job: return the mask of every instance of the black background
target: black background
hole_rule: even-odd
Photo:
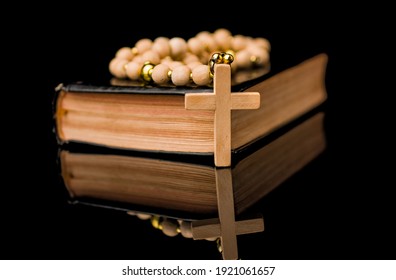
[[[155,5],[147,4],[130,8],[109,5],[100,11],[74,6],[53,7],[50,12],[36,13],[26,28],[17,52],[24,62],[18,70],[12,73],[18,79],[10,83],[13,89],[11,105],[17,104],[21,111],[5,119],[5,126],[13,137],[5,137],[8,142],[4,154],[12,153],[5,162],[7,166],[3,176],[10,182],[4,183],[2,241],[11,245],[0,250],[0,257],[6,259],[221,259],[213,242],[188,240],[181,237],[169,238],[152,228],[149,223],[112,210],[73,206],[66,203],[56,164],[57,148],[53,128],[51,105],[54,89],[59,83],[80,80],[109,79],[108,63],[118,48],[129,45],[144,37],[154,39],[159,36],[190,38],[202,30],[212,31],[221,27],[228,28],[232,33],[267,38],[272,43],[271,61],[275,68],[281,69],[321,52],[329,54],[329,61],[326,82],[329,97],[325,107],[328,148],[322,155],[266,197],[259,206],[264,216],[266,229],[264,233],[238,237],[240,258],[252,259],[394,259],[396,250],[391,228],[395,221],[393,201],[389,191],[395,183],[384,180],[393,167],[385,164],[377,156],[384,153],[375,140],[382,136],[376,122],[371,120],[377,105],[364,103],[370,90],[360,87],[369,76],[359,76],[358,71],[367,66],[362,60],[367,58],[369,51],[365,19],[351,19],[351,12],[339,7],[336,12],[325,15],[324,11],[333,7],[326,7],[304,12],[291,9],[291,15],[281,10],[263,9],[246,3],[239,7],[214,5],[186,8],[183,13],[172,10],[172,3],[168,3],[166,11]]]

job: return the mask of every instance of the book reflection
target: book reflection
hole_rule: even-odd
[[[171,160],[166,157],[151,157],[144,154],[123,153],[108,151],[102,153],[89,151],[62,148],[60,154],[61,172],[66,189],[72,202],[123,210],[130,214],[150,221],[154,228],[159,229],[168,236],[182,235],[187,238],[217,240],[224,259],[238,259],[236,235],[260,232],[264,230],[264,223],[261,215],[250,211],[258,201],[307,164],[322,152],[326,145],[323,125],[324,113],[320,112],[302,120],[286,129],[259,141],[234,156],[232,168],[217,168],[200,160],[195,161],[193,155],[186,161]]]

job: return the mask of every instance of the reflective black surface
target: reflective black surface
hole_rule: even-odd
[[[97,207],[85,204],[71,204],[61,176],[57,155],[59,150],[52,152],[50,169],[42,172],[49,172],[41,184],[33,178],[43,178],[43,174],[36,174],[28,179],[32,184],[14,197],[15,206],[20,206],[10,222],[13,226],[10,237],[18,250],[7,251],[7,256],[12,258],[101,259],[222,259],[214,241],[188,239],[181,236],[169,237],[153,227],[150,222],[128,215],[123,211],[118,211],[113,208]],[[373,229],[368,228],[366,217],[362,218],[365,208],[361,208],[362,202],[351,200],[353,187],[340,183],[334,175],[340,165],[332,160],[333,147],[330,142],[326,150],[301,170],[261,199],[253,208],[254,212],[263,214],[265,226],[265,232],[238,236],[238,245],[239,257],[243,259],[293,259],[368,258],[378,249],[371,243],[362,244],[357,236]],[[25,166],[33,169],[38,159],[34,159],[31,166]],[[29,203],[18,204],[19,198]],[[371,227],[375,226],[376,220],[370,220]],[[356,197],[361,195],[356,191]]]
[[[228,168],[215,168],[212,163],[206,166],[202,156],[190,155],[188,161],[166,159],[173,155],[119,150],[83,145],[61,145],[58,160],[63,183],[68,195],[67,200],[74,204],[82,204],[87,207],[100,207],[115,211],[121,211],[144,220],[148,219],[155,229],[159,229],[167,236],[174,237],[180,235],[198,240],[218,241],[224,259],[238,259],[237,237],[244,234],[261,233],[265,230],[260,200],[308,164],[326,149],[326,142],[324,130],[324,112],[314,110],[309,113],[252,145],[233,159],[233,165]],[[209,159],[213,164],[213,154]]]

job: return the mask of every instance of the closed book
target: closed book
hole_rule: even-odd
[[[55,112],[56,134],[60,143],[78,142],[121,149],[173,153],[202,154],[213,155],[215,150],[214,139],[214,119],[215,113],[211,110],[185,110],[185,94],[203,92],[213,92],[213,87],[189,87],[137,85],[127,81],[114,80],[109,84],[70,83],[59,86],[55,101]],[[260,92],[260,108],[253,110],[231,110],[231,151],[235,152],[248,146],[320,105],[326,100],[325,74],[327,62],[327,54],[319,54],[287,69],[273,73],[256,73],[232,80],[232,92]]]

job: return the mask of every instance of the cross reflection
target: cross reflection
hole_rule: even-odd
[[[192,222],[192,233],[194,239],[204,239],[216,237],[220,237],[223,259],[238,259],[237,235],[264,231],[264,223],[262,217],[256,217],[235,222],[234,195],[232,181],[232,174],[230,168],[216,168],[215,172],[216,176],[217,204],[218,202],[218,214],[219,218],[204,220],[200,220]]]

